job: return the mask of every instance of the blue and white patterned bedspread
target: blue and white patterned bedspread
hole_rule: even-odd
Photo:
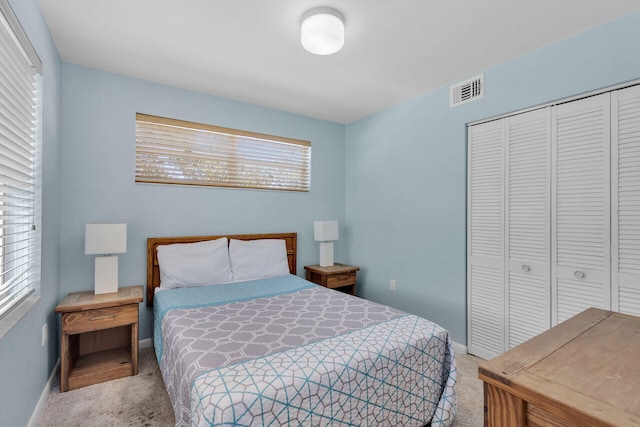
[[[159,292],[154,299],[154,342],[163,377],[176,414],[176,426],[332,425],[336,426],[417,425],[450,426],[455,415],[455,390],[456,378],[455,357],[447,331],[430,321],[378,304],[321,287],[292,275],[263,280],[199,288],[185,288]]]

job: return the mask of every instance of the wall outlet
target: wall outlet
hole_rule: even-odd
[[[48,324],[44,324],[42,327],[42,332],[41,345],[44,346],[47,344],[48,340]]]
[[[396,291],[396,280],[394,279],[390,279],[390,285],[389,289],[392,291]]]

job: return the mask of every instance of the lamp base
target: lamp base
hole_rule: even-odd
[[[97,294],[113,293],[118,291],[118,256],[102,256],[95,258],[95,289],[94,293]]]
[[[320,261],[319,265],[322,267],[328,267],[334,265],[334,252],[333,250],[334,246],[333,242],[320,242]]]

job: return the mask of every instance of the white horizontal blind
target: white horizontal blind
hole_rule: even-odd
[[[39,94],[40,77],[37,70],[41,67],[38,59],[32,60],[34,53],[32,46],[24,47],[19,40],[27,40],[21,28],[16,28],[17,20],[4,0],[0,4],[0,100],[0,317],[40,286],[40,263],[39,218],[40,200],[36,180],[38,173],[39,115],[40,111]]]
[[[297,191],[309,191],[310,181],[311,142],[224,128],[146,115],[137,113],[136,118],[136,182],[246,188]]]

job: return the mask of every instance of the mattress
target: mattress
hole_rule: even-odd
[[[335,426],[416,425],[450,426],[455,415],[455,358],[448,332],[433,322],[386,306],[324,288],[293,275],[206,287],[170,289],[156,293],[154,304],[154,345],[166,388],[174,408],[177,426],[331,425]]]

